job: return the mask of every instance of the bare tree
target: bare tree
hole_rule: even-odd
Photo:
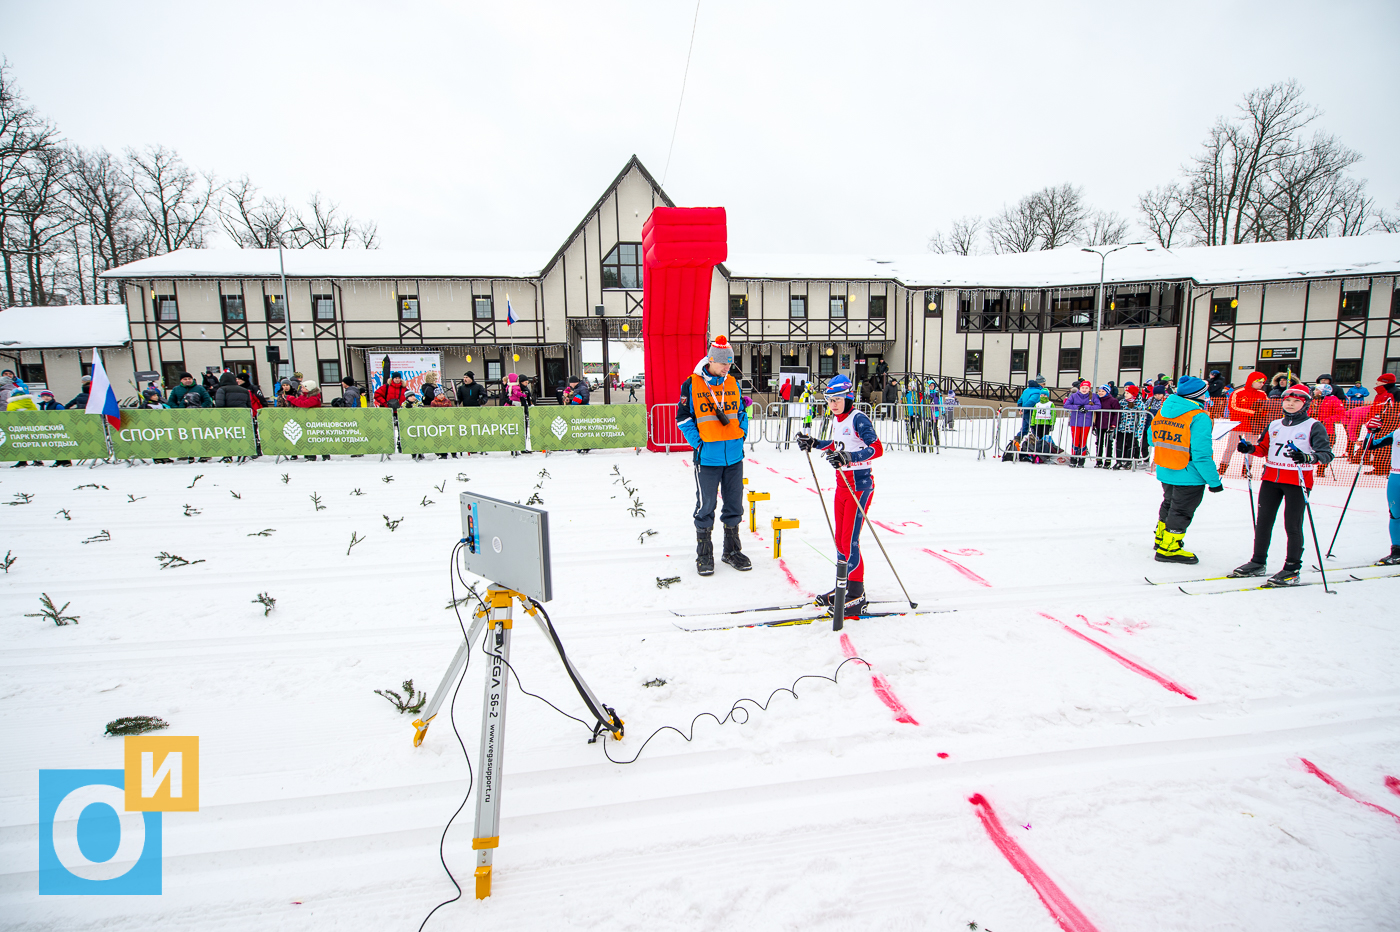
[[[1364,226],[1371,202],[1364,194],[1364,185],[1345,176],[1346,170],[1361,159],[1360,154],[1341,145],[1335,137],[1317,134],[1309,144],[1275,162],[1260,187],[1256,238],[1260,240],[1290,240],[1322,237],[1335,229],[1343,231]]]
[[[1090,213],[1084,224],[1084,240],[1089,246],[1121,244],[1128,240],[1129,222],[1115,212],[1106,210],[1098,210]]]
[[[122,298],[120,288],[99,277],[103,272],[146,256],[144,238],[131,179],[123,163],[104,149],[90,150],[74,147],[67,152],[69,167],[66,182],[68,197],[79,223],[74,230],[73,247],[76,267],[83,272],[78,282],[81,298],[86,303],[88,281],[95,301],[106,304]],[[87,252],[86,269],[82,269],[84,248]]]
[[[324,249],[345,248],[356,245],[374,249],[377,245],[377,226],[373,223],[359,223],[351,217],[341,217],[339,205],[323,199],[319,192],[312,196],[306,214],[288,206],[286,199],[261,196],[245,175],[226,191],[219,206],[220,221],[226,233],[242,248],[274,248],[279,245],[296,248],[309,247]]]
[[[308,215],[297,214],[297,233],[298,245],[324,249],[347,248],[353,244],[368,248],[377,248],[377,224],[370,222],[362,224],[347,216],[342,218],[339,214],[339,206],[333,202],[323,201],[318,191],[310,201]]]
[[[977,241],[982,228],[982,218],[978,216],[966,216],[954,221],[946,237],[941,231],[935,233],[928,242],[928,247],[931,251],[942,254],[952,254],[966,256],[975,254]]]
[[[1022,198],[1014,207],[1004,207],[1001,213],[992,218],[988,223],[987,234],[995,253],[1011,253],[1028,252],[1039,248],[1039,208],[1036,196],[1030,195]]]
[[[128,149],[133,189],[137,199],[139,212],[148,229],[150,255],[161,254],[183,248],[203,247],[215,197],[220,189],[214,177],[190,169],[175,152],[157,144],[140,152]]]
[[[1082,189],[1067,182],[1058,186],[1044,188],[1031,196],[1034,206],[1040,249],[1053,249],[1081,240],[1086,233],[1086,224],[1090,211],[1082,196]]]
[[[1400,200],[1396,202],[1394,215],[1382,208],[1377,211],[1374,222],[1374,228],[1382,232],[1400,232]]]
[[[37,306],[63,302],[57,298],[59,277],[64,274],[65,260],[69,259],[65,242],[77,221],[66,200],[64,187],[68,168],[64,152],[54,143],[31,152],[22,162],[15,187],[8,239],[14,252],[23,258],[25,276],[28,284],[25,302]]]
[[[1156,188],[1138,197],[1138,207],[1150,234],[1162,247],[1170,248],[1178,226],[1188,213],[1185,201],[1185,193],[1177,183],[1173,182]]]
[[[26,264],[22,216],[33,197],[29,188],[35,160],[40,153],[57,145],[58,135],[56,128],[38,116],[15,85],[7,61],[0,59],[0,260],[3,264],[5,303],[12,305],[18,302],[17,279]]]

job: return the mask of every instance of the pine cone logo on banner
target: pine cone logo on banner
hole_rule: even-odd
[[[569,429],[568,423],[560,416],[556,416],[551,425],[551,431],[558,439],[562,439],[564,435]]]
[[[297,444],[303,433],[301,426],[295,420],[289,420],[284,426],[282,432],[285,438],[294,445]]]
[[[7,439],[4,431],[0,428],[0,446],[3,446]]]

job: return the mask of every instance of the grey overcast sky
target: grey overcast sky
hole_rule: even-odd
[[[1134,217],[1137,194],[1176,175],[1218,115],[1229,113],[1246,90],[1292,77],[1325,113],[1317,125],[1365,155],[1358,168],[1380,205],[1392,208],[1400,196],[1399,4],[1395,0],[1114,2],[849,3],[701,0],[690,73],[666,188],[678,205],[723,205],[729,212],[731,250],[753,252],[910,252],[922,250],[931,231],[964,214],[989,214],[1046,183],[1081,183],[1090,202]],[[384,247],[554,251],[633,152],[660,179],[665,169],[695,7],[692,2],[308,3],[12,2],[0,2],[0,49],[29,100],[77,144],[113,149],[160,142],[225,180],[246,173],[266,191],[299,200],[319,189],[358,217],[377,219]]]

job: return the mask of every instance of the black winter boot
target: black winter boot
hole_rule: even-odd
[[[856,602],[865,600],[865,593],[863,581],[855,580],[847,580],[846,603],[849,605]],[[834,601],[836,590],[833,589],[816,597],[814,602],[819,606],[830,606]]]
[[[1269,578],[1262,586],[1270,588],[1294,586],[1299,585],[1300,577],[1300,566],[1285,564],[1281,570]]]
[[[1391,550],[1389,555],[1380,559],[1375,565],[1400,565],[1400,545],[1392,545]]]
[[[741,548],[738,525],[734,526],[725,526],[723,544],[722,561],[741,571],[747,571],[752,569],[752,564],[749,558],[741,552]]]
[[[1236,568],[1227,575],[1232,578],[1256,577],[1264,575],[1266,568],[1264,562],[1251,561]]]
[[[714,563],[713,546],[711,538],[711,529],[697,529],[697,551],[696,562],[698,575],[709,576],[714,574]]]

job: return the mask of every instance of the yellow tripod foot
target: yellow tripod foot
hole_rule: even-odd
[[[411,723],[415,729],[415,735],[412,744],[416,747],[420,746],[426,734],[429,725],[435,715],[427,720],[416,719]]]
[[[475,871],[475,897],[478,899],[488,898],[491,894],[492,865],[479,866]]]

